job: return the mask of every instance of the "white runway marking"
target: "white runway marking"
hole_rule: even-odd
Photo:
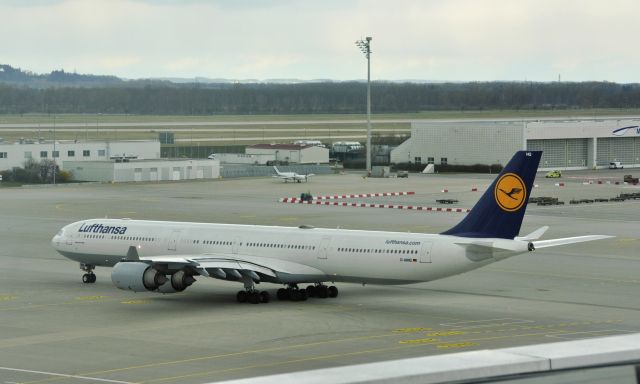
[[[134,383],[122,381],[96,378],[83,376],[56,373],[40,371],[12,368],[4,367],[0,367],[0,370],[29,373],[43,375],[78,379],[91,381],[108,383],[129,384],[134,384]]]
[[[611,329],[606,330],[597,330],[589,331],[573,332],[561,333],[545,335],[546,337],[563,339],[568,340],[578,340],[593,337],[599,337],[620,335],[634,333],[634,331],[627,330]]]

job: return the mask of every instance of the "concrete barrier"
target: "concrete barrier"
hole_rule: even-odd
[[[316,384],[332,383],[339,384],[366,383],[392,383],[397,384],[426,383],[468,382],[526,374],[546,374],[553,371],[604,367],[623,363],[640,364],[640,333],[625,335],[552,343],[494,350],[483,350],[372,363],[267,376],[222,382],[226,384],[295,384],[299,383]]]

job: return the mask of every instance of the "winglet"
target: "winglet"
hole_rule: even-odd
[[[538,240],[549,228],[549,226],[544,226],[526,235],[521,237],[517,237],[513,240],[527,241]]]

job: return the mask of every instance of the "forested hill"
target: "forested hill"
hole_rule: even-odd
[[[70,73],[63,70],[56,70],[46,74],[38,74],[17,68],[4,64],[0,64],[0,83],[37,88],[60,87],[90,87],[122,84],[124,81],[114,76],[107,76],[84,74]]]
[[[131,82],[118,79],[113,84],[88,87],[66,86],[34,88],[0,81],[0,114],[41,113],[94,113],[180,115],[249,114],[363,113],[366,109],[366,84],[361,82],[336,82],[285,84],[179,84],[165,82]],[[561,83],[509,82],[438,83],[433,84],[374,82],[371,87],[372,95],[372,110],[377,113],[412,112],[435,110],[466,110],[600,108],[640,108],[640,84],[620,84],[604,82]]]

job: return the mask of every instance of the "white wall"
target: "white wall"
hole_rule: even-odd
[[[456,122],[452,123],[412,123],[411,138],[391,151],[391,163],[397,163],[416,162],[416,156],[421,158],[420,164],[427,164],[429,157],[434,157],[434,164],[440,164],[442,158],[447,158],[447,164],[461,164],[465,165],[480,164],[506,164],[515,151],[523,149],[523,124],[519,122]]]
[[[166,180],[205,179],[220,178],[220,162],[216,160],[166,160],[144,161],[133,161],[118,163],[111,161],[81,162],[83,161],[67,162],[67,169],[73,172],[75,180],[109,182],[160,181]]]
[[[144,159],[160,159],[160,141],[139,141],[112,141],[108,142],[94,141],[85,142],[63,141],[52,142],[36,143],[0,143],[0,170],[6,170],[16,167],[22,167],[29,156],[34,160],[38,162],[44,159],[53,159],[54,146],[59,155],[55,160],[60,168],[65,168],[65,161],[91,161],[108,160],[110,156],[119,155],[137,156]],[[88,150],[88,155],[84,153]]]

